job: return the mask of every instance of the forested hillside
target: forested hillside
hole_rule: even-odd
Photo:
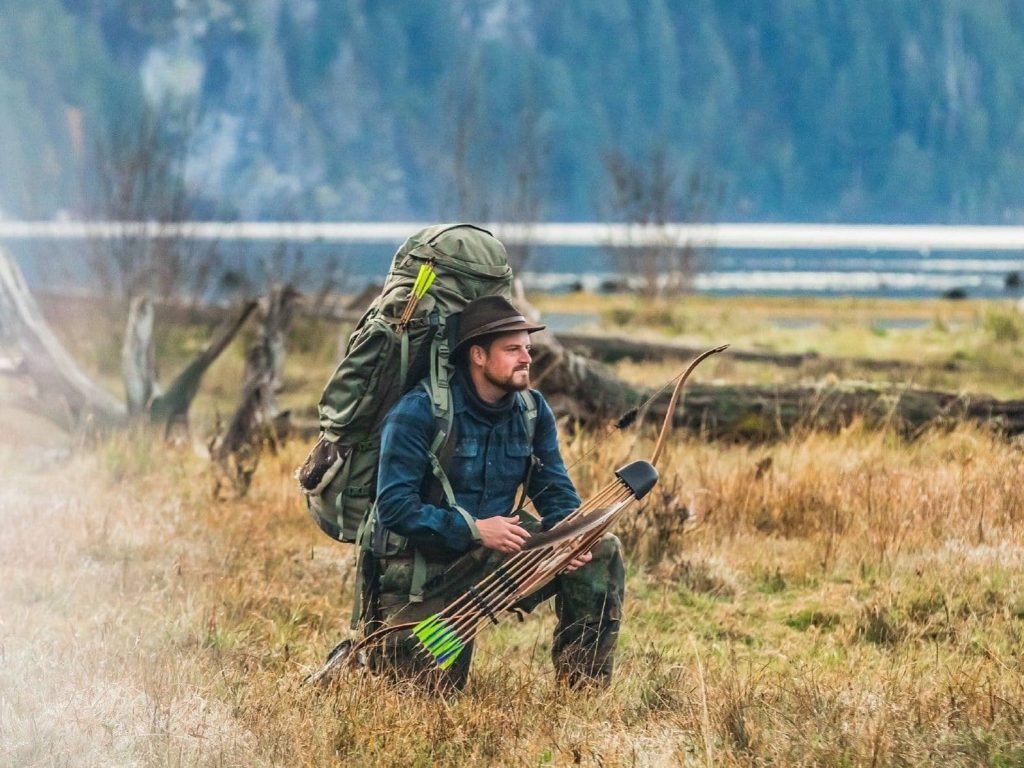
[[[609,192],[609,156],[649,168],[662,156],[682,198],[695,171],[716,190],[709,215],[731,220],[810,220],[999,223],[1024,221],[1024,3],[1014,0],[877,0],[871,3],[822,0],[668,2],[664,0],[419,0],[413,3],[328,0],[0,0],[0,216],[95,215],[96,167],[131,143],[146,111],[165,127],[160,139],[188,158],[183,171],[192,202],[191,215],[254,218],[416,219],[459,216],[587,220],[621,213]]]

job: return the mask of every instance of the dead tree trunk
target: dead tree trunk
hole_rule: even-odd
[[[264,442],[268,437],[275,441],[286,428],[287,414],[280,411],[276,396],[281,387],[286,338],[292,322],[295,303],[298,294],[291,285],[273,288],[263,303],[263,321],[260,334],[247,353],[245,378],[239,403],[223,435],[215,442],[213,456],[232,478],[238,490],[244,492],[247,488]]]
[[[18,351],[18,373],[30,379],[36,387],[36,410],[64,426],[80,424],[90,419],[105,425],[123,425],[130,415],[142,414],[148,408],[151,422],[170,424],[184,421],[204,373],[235,336],[255,307],[257,302],[248,303],[238,316],[224,323],[210,342],[182,371],[164,394],[160,395],[155,377],[152,336],[153,308],[149,299],[140,298],[133,301],[122,352],[122,363],[128,406],[96,384],[81,370],[50,329],[30,292],[18,267],[0,250],[0,329]]]
[[[74,422],[79,423],[92,419],[104,424],[123,424],[128,414],[126,407],[111,394],[96,384],[84,373],[50,329],[29,290],[20,269],[4,252],[0,249],[0,325],[19,350],[23,372],[36,384],[39,400],[46,402],[58,401],[64,403]]]
[[[144,413],[154,395],[159,394],[156,380],[155,359],[153,340],[154,316],[153,304],[148,296],[137,296],[131,300],[128,320],[122,350],[122,375],[124,379],[128,412],[130,417],[137,417]]]

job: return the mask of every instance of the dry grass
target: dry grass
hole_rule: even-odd
[[[614,685],[602,693],[567,693],[556,688],[546,657],[553,619],[547,608],[520,624],[510,621],[485,636],[467,692],[447,702],[354,676],[329,692],[308,691],[300,681],[347,628],[352,552],[318,534],[301,509],[290,475],[305,449],[296,443],[263,462],[247,499],[212,501],[207,464],[189,450],[159,447],[148,435],[122,436],[78,449],[73,458],[3,449],[0,513],[0,765],[477,765],[1020,764],[1024,757],[1024,451],[966,427],[904,445],[891,435],[853,429],[837,436],[806,434],[772,446],[723,446],[681,438],[667,454],[661,486],[642,512],[618,526],[631,558],[627,612]],[[606,439],[572,471],[584,491],[605,482],[609,467],[650,450],[649,436]],[[567,435],[566,452],[571,462],[598,443],[593,434]]]
[[[209,464],[188,447],[165,447],[148,434],[124,434],[93,443],[53,435],[45,423],[4,407],[0,469],[0,765],[572,765],[1020,765],[1024,760],[1024,447],[967,426],[907,442],[855,426],[838,435],[803,433],[769,446],[725,445],[679,437],[664,459],[661,483],[639,512],[617,524],[630,560],[626,614],[614,685],[605,692],[569,693],[556,687],[546,656],[554,619],[549,608],[485,634],[467,692],[446,702],[356,676],[328,692],[310,691],[300,682],[347,629],[352,583],[352,550],[325,539],[306,518],[290,475],[306,448],[294,443],[262,461],[247,498],[213,499]],[[805,349],[815,333],[843,343],[847,354],[901,356],[918,363],[958,356],[965,370],[916,369],[934,385],[1018,395],[1023,371],[1018,322],[993,304],[747,301],[695,299],[675,309],[669,323],[690,322],[694,340],[766,340],[780,349]],[[564,433],[564,447],[574,477],[585,494],[608,482],[610,468],[651,451],[651,435]],[[289,360],[284,404],[309,411],[336,351],[337,326],[304,320]],[[117,329],[52,306],[61,332],[85,365],[117,390]],[[194,410],[198,431],[234,405],[246,338],[240,338],[211,370]],[[701,369],[701,376],[741,381],[836,375],[818,370],[778,371],[720,359]],[[158,343],[165,381],[183,363],[205,326],[163,327]],[[871,332],[869,316],[920,316],[936,320],[913,331]],[[828,315],[821,328],[765,328],[765,317]],[[677,367],[621,364],[620,371],[647,383],[670,378]],[[629,309],[627,296],[602,306]]]

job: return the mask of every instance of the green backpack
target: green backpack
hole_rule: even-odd
[[[457,315],[471,299],[497,294],[511,299],[512,274],[503,245],[488,232],[467,223],[431,226],[411,236],[395,255],[380,296],[371,305],[350,336],[345,356],[325,386],[318,408],[322,439],[336,444],[341,460],[333,477],[317,492],[305,491],[311,517],[327,535],[341,542],[355,543],[375,498],[381,422],[398,399],[427,375],[438,434],[433,445],[432,463],[439,481],[446,484],[438,459],[451,432],[450,369],[448,358],[453,342]],[[537,410],[527,399],[528,427],[531,433]],[[436,274],[423,293],[425,264]],[[410,297],[416,288],[423,298],[410,302]]]

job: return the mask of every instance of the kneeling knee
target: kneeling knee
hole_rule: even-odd
[[[593,557],[592,562],[610,562],[613,560],[621,558],[621,544],[618,538],[614,534],[606,533],[591,550]]]

